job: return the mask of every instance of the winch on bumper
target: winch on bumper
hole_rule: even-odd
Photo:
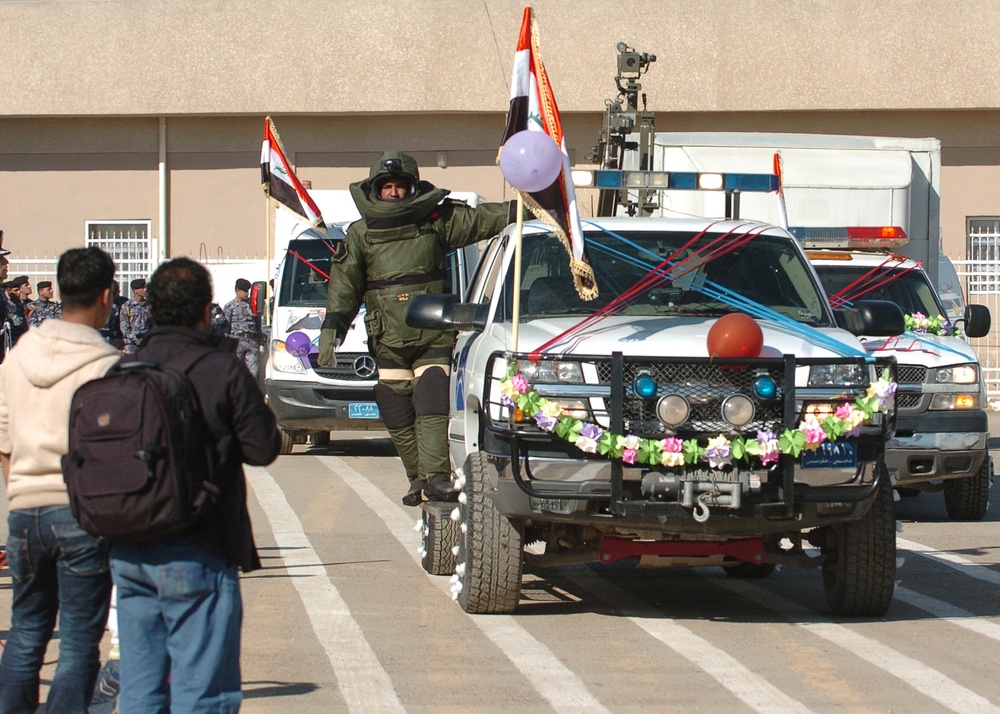
[[[798,455],[783,453],[767,467],[754,458],[716,468],[701,464],[668,467],[633,463],[583,451],[502,404],[496,378],[485,385],[483,451],[505,461],[490,494],[499,511],[511,518],[590,525],[604,532],[672,538],[745,537],[803,529],[855,519],[868,508],[886,471],[876,468],[893,427],[895,409],[877,415],[853,437],[825,442]],[[862,358],[797,359],[794,355],[755,359],[638,358],[615,353],[610,357],[573,355],[571,359],[596,369],[597,384],[533,383],[532,387],[543,397],[560,402],[609,432],[648,438],[708,439],[797,429],[806,413],[829,413],[839,405],[865,395],[874,367]],[[848,385],[795,386],[795,376],[821,364],[854,365],[855,374],[866,376]],[[686,403],[687,417],[672,426],[661,419],[668,399]],[[493,354],[487,374],[497,375],[496,360],[528,360],[529,356]],[[637,393],[637,378],[648,374],[656,388],[644,396]],[[894,377],[894,361],[876,365]],[[740,413],[738,425],[724,418],[730,412]],[[733,397],[741,399],[740,408],[732,408]]]

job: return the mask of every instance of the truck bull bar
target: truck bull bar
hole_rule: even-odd
[[[485,428],[493,437],[509,446],[511,476],[520,489],[529,496],[544,499],[607,502],[610,513],[616,516],[672,516],[683,512],[684,507],[676,502],[629,498],[625,492],[623,460],[609,460],[611,475],[609,489],[582,493],[544,487],[544,480],[533,477],[530,466],[531,444],[563,442],[560,438],[533,425],[516,426],[512,409],[506,422],[493,419],[490,409],[502,405],[495,393],[499,379],[487,377],[484,396]],[[756,504],[768,511],[782,511],[785,517],[792,517],[799,503],[851,504],[869,500],[879,489],[885,471],[877,468],[870,483],[861,483],[860,463],[872,463],[882,454],[884,442],[894,434],[896,413],[894,399],[889,413],[879,415],[878,423],[863,426],[860,436],[850,440],[858,450],[858,471],[851,483],[826,486],[812,486],[794,482],[797,457],[787,454],[780,455],[781,482],[776,485],[778,500]],[[872,360],[864,358],[798,358],[790,353],[777,358],[716,358],[709,361],[702,358],[629,358],[629,363],[710,364],[723,369],[751,368],[779,370],[782,377],[780,384],[781,426],[794,430],[798,425],[802,409],[798,402],[851,401],[864,393],[868,387],[795,389],[795,368],[815,365],[848,364],[871,365]],[[605,398],[610,404],[608,415],[611,432],[625,434],[625,404],[627,396],[626,363],[622,352],[613,352],[610,358],[610,382],[603,391],[587,384],[587,398]],[[544,360],[589,363],[608,362],[608,356],[584,355],[542,357]],[[496,375],[495,360],[529,360],[528,354],[495,352],[488,362],[486,375]],[[877,373],[887,369],[893,383],[896,378],[895,358],[875,360]],[[680,438],[715,437],[719,432],[677,430]],[[640,433],[643,437],[656,438],[658,434]]]

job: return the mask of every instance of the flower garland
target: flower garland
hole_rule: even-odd
[[[755,436],[737,436],[731,439],[722,434],[707,440],[705,447],[696,440],[672,437],[649,439],[630,434],[620,435],[563,413],[563,408],[532,389],[513,361],[508,364],[507,376],[500,383],[502,404],[511,409],[519,409],[541,428],[573,444],[586,453],[600,454],[610,458],[621,458],[626,464],[646,464],[654,466],[679,467],[707,462],[709,468],[720,469],[739,461],[749,465],[754,457],[765,467],[777,462],[781,455],[788,454],[797,457],[804,451],[815,451],[821,443],[859,436],[862,425],[880,411],[885,412],[888,399],[896,390],[896,383],[890,381],[887,370],[868,389],[865,396],[856,398],[853,404],[844,402],[831,415],[807,415],[797,429],[786,429],[780,434],[768,429],[758,430]]]
[[[961,334],[959,329],[953,326],[951,322],[941,315],[934,317],[929,317],[919,312],[904,315],[906,329],[919,333],[925,333],[933,335],[954,336],[958,336]]]

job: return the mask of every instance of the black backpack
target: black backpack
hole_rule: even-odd
[[[103,377],[82,385],[73,396],[69,420],[69,450],[61,460],[72,511],[82,528],[93,535],[115,540],[145,540],[180,533],[199,520],[215,501],[219,492],[212,479],[216,458],[193,386],[186,375],[196,362],[213,351],[202,346],[188,346],[162,365],[141,361],[120,361]]]

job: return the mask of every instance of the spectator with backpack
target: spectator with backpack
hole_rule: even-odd
[[[115,264],[109,255],[97,247],[69,250],[58,259],[57,278],[63,301],[63,320],[47,320],[22,338],[0,366],[0,451],[9,502],[7,551],[13,592],[11,628],[0,662],[0,712],[33,712],[39,704],[39,670],[59,612],[59,662],[49,690],[47,710],[51,712],[86,712],[100,665],[99,646],[107,620],[111,587],[106,542],[83,531],[71,512],[60,460],[68,451],[68,417],[72,398],[79,385],[103,375],[118,359],[118,352],[103,340],[98,330],[106,324],[111,306]],[[45,427],[40,430],[37,415],[45,415]]]
[[[240,647],[242,608],[237,569],[248,572],[260,567],[246,503],[247,493],[242,464],[266,465],[278,457],[281,436],[254,378],[234,354],[232,341],[210,333],[211,280],[206,268],[189,258],[177,258],[161,265],[149,281],[147,297],[153,325],[135,358],[167,367],[175,359],[183,362],[216,457],[211,476],[219,495],[202,517],[178,533],[153,538],[112,540],[111,567],[118,594],[118,616],[122,653],[119,710],[123,714],[163,711],[188,712],[237,712],[241,702]]]

